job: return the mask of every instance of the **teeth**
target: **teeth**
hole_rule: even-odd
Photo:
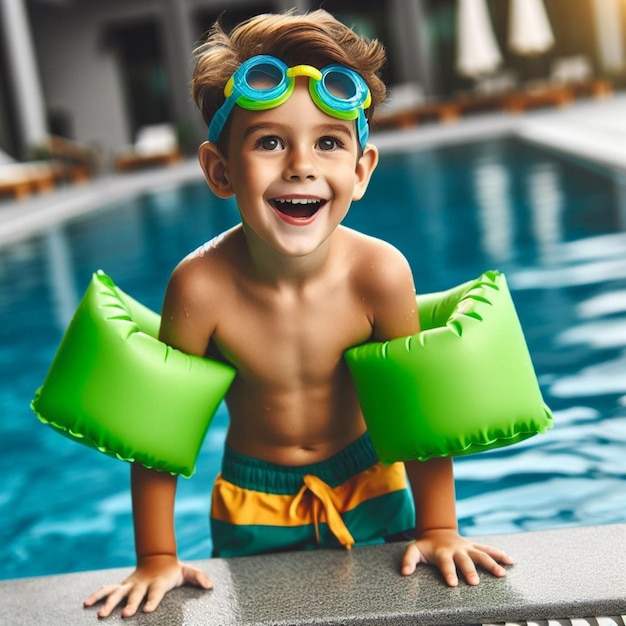
[[[300,199],[277,199],[276,202],[283,204],[298,204],[303,205],[312,204],[316,204],[320,203],[320,200],[312,199],[307,199],[304,198]]]

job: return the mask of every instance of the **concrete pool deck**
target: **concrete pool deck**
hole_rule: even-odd
[[[596,617],[615,618],[606,624],[623,625],[626,607],[626,524],[521,533],[480,538],[507,551],[516,560],[503,580],[484,574],[477,588],[462,583],[456,588],[447,588],[433,568],[421,565],[412,577],[403,577],[397,572],[403,551],[402,543],[342,550],[326,550],[229,559],[214,559],[196,562],[212,577],[216,588],[208,592],[189,586],[170,592],[157,612],[123,620],[117,611],[106,620],[110,623],[150,624],[154,626],[303,626],[338,625],[384,626],[480,624],[500,624],[544,620],[571,620]],[[129,568],[0,582],[0,623],[10,626],[79,626],[97,622],[96,609],[82,609],[82,600],[101,585],[122,580],[130,572]],[[586,623],[573,621],[573,626]]]

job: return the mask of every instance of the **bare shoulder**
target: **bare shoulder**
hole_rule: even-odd
[[[392,293],[397,290],[404,290],[408,288],[414,292],[414,286],[411,268],[404,254],[389,242],[351,230],[346,229],[346,239],[353,262],[352,267],[354,279],[359,288],[370,294],[382,291],[382,295]]]
[[[371,339],[381,341],[411,335],[419,331],[419,325],[415,295],[415,287],[411,269],[406,258],[396,247],[382,240],[351,231],[346,232],[347,249],[351,260],[351,280],[360,301],[364,306],[372,325]]]
[[[163,304],[162,314],[161,335],[165,342],[191,353],[202,353],[214,331],[223,292],[228,284],[231,261],[235,255],[232,250],[235,244],[236,237],[230,230],[196,249],[182,260],[174,270],[169,280]]]
[[[220,284],[226,281],[229,275],[235,271],[232,260],[237,256],[234,249],[237,245],[238,236],[234,228],[210,240],[186,256],[177,266],[171,275],[168,287],[168,294],[184,300],[187,305],[192,305],[196,301],[205,305],[204,301],[216,295],[214,290],[219,290]]]

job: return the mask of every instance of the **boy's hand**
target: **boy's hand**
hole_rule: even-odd
[[[97,614],[99,618],[108,617],[115,608],[127,597],[126,605],[121,612],[121,617],[131,617],[136,613],[142,601],[147,599],[142,611],[149,614],[158,607],[166,592],[174,588],[187,584],[192,584],[208,590],[213,587],[212,583],[205,573],[198,569],[182,563],[173,555],[157,555],[141,558],[136,569],[131,576],[119,584],[105,585],[84,601],[84,607],[90,607],[104,599],[104,604]]]
[[[447,585],[453,587],[458,585],[457,567],[461,572],[469,585],[479,585],[479,577],[476,570],[476,564],[497,577],[502,577],[506,575],[506,571],[499,563],[510,565],[514,562],[511,557],[499,550],[489,546],[475,543],[460,536],[455,530],[442,529],[427,531],[421,534],[418,539],[409,545],[404,554],[401,571],[402,575],[410,575],[415,571],[417,564],[422,563],[432,564],[439,568]]]

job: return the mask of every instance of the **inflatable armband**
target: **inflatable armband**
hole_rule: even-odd
[[[358,346],[347,351],[346,359],[354,380],[371,438],[381,461],[385,463],[401,460],[425,460],[435,457],[464,455],[513,444],[552,427],[552,415],[544,403],[521,327],[504,276],[497,272],[487,272],[477,279],[443,292],[417,297],[422,331],[414,336]]]
[[[67,330],[43,385],[36,394],[31,406],[41,420],[67,436],[122,460],[135,461],[149,467],[188,477],[193,474],[197,457],[213,416],[235,375],[234,369],[222,363],[187,354],[167,346],[157,339],[160,317],[118,289],[107,275],[100,272],[95,274]]]

